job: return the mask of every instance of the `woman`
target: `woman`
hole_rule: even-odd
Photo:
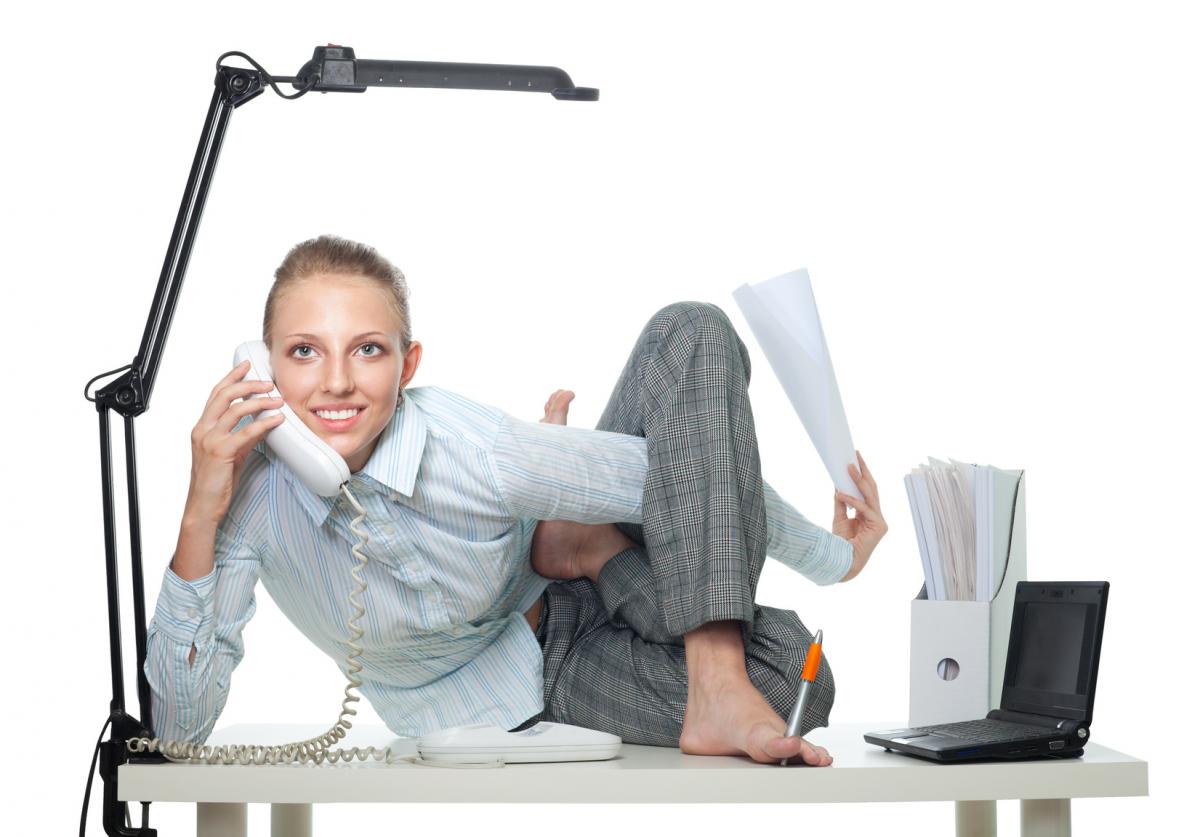
[[[792,612],[754,605],[753,593],[767,551],[824,585],[857,576],[886,529],[873,479],[862,461],[849,469],[866,501],[836,494],[834,535],[808,522],[762,482],[747,391],[749,366],[744,346],[718,307],[681,302],[658,311],[641,334],[596,431],[564,427],[569,392],[552,395],[542,423],[532,423],[434,386],[404,390],[418,369],[423,347],[412,339],[404,276],[370,247],[325,235],[295,246],[277,271],[264,314],[263,334],[282,401],[347,461],[370,535],[360,689],[395,733],[408,736],[478,720],[513,728],[538,720],[554,720],[614,732],[628,742],[666,745],[701,754],[744,753],[763,763],[796,756],[810,764],[830,764],[826,750],[782,734],[811,636]],[[251,422],[253,413],[281,402],[254,398],[272,385],[245,379],[240,365],[217,383],[192,434],[193,467],[179,538],[148,632],[147,665],[158,735],[165,739],[204,740],[224,707],[232,671],[243,656],[242,630],[254,613],[254,589],[259,578],[288,618],[331,658],[344,663],[354,510],[309,491],[261,442],[282,416]],[[835,688],[824,659],[801,732],[826,723]]]

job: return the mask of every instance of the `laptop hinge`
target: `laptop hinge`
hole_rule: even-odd
[[[1026,724],[1060,730],[1067,732],[1073,732],[1080,722],[1074,720],[1056,718],[1049,716],[999,709],[990,710],[986,718]]]

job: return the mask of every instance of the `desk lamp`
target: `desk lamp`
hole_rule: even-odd
[[[370,87],[402,87],[547,92],[559,100],[597,101],[598,89],[575,86],[566,72],[556,67],[357,59],[351,47],[329,45],[316,47],[312,59],[303,65],[295,77],[273,76],[246,54],[231,50],[217,59],[214,91],[188,178],[139,349],[132,363],[93,377],[85,386],[84,397],[95,404],[99,418],[101,470],[112,687],[110,711],[94,752],[85,794],[80,833],[84,832],[88,802],[98,754],[103,785],[103,828],[108,835],[155,837],[156,830],[148,827],[150,802],[142,802],[142,824],[136,829],[129,824],[128,803],[118,800],[117,768],[127,761],[164,761],[161,755],[128,753],[127,740],[154,736],[150,689],[145,675],[146,633],[133,419],[146,411],[231,111],[263,93],[268,85],[282,98],[295,99],[311,91],[363,93]],[[109,410],[124,416],[126,465],[139,713],[136,719],[125,712],[123,667],[117,578]],[[125,373],[90,396],[87,391],[95,381],[121,372]],[[232,55],[245,59],[254,69],[226,66],[221,62]],[[290,82],[297,92],[287,96],[276,84]],[[110,723],[113,727],[108,742],[102,739]]]

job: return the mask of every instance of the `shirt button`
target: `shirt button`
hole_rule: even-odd
[[[191,607],[187,609],[187,614],[189,618],[194,618],[198,616],[198,611],[195,607]]]

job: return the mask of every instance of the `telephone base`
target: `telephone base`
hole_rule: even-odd
[[[445,729],[422,737],[417,741],[417,748],[423,760],[463,764],[499,761],[506,763],[525,763],[605,760],[615,757],[620,750],[621,738],[615,735],[572,725],[551,722],[540,722],[528,728],[510,733],[492,724],[473,724]]]

